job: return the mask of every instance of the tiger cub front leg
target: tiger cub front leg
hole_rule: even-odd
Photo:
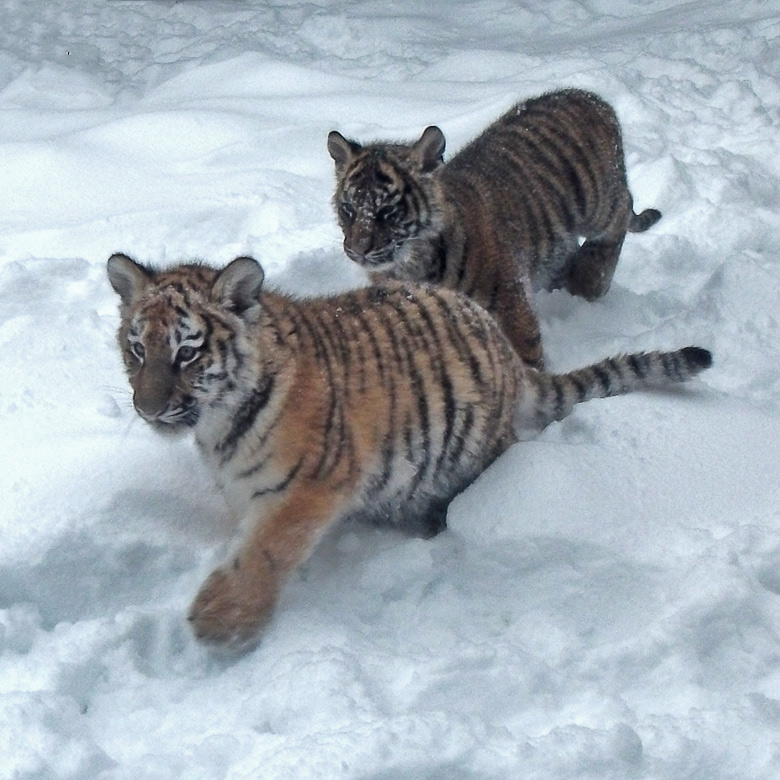
[[[209,643],[242,645],[255,638],[270,619],[282,586],[292,570],[306,559],[320,537],[341,515],[346,502],[344,496],[313,485],[302,485],[266,518],[259,519],[232,560],[213,572],[202,585],[190,609],[188,617],[197,638]]]

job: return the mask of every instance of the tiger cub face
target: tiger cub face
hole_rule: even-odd
[[[195,427],[204,409],[229,396],[242,372],[242,365],[253,347],[245,336],[246,329],[257,317],[257,295],[263,281],[262,269],[247,258],[241,258],[226,273],[219,275],[208,266],[188,265],[155,275],[125,255],[115,254],[108,260],[108,277],[120,297],[125,314],[118,337],[124,363],[133,392],[134,407],[141,417],[164,433]],[[254,270],[250,277],[239,277],[239,272],[248,268]]]
[[[441,217],[426,190],[432,173],[443,163],[444,137],[439,127],[432,126],[427,128],[417,142],[409,145],[393,144],[362,145],[346,139],[336,130],[328,135],[328,150],[335,163],[338,179],[334,200],[338,220],[344,235],[343,248],[350,259],[372,271],[382,271],[395,261],[407,243],[441,228]]]

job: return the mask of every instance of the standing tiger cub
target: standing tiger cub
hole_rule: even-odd
[[[514,422],[542,425],[566,415],[577,402],[690,378],[711,364],[710,352],[697,348],[616,358],[562,376],[540,373],[521,362],[491,316],[474,302],[449,289],[394,283],[331,297],[300,300],[263,289],[263,270],[253,258],[239,257],[222,270],[191,263],[159,272],[117,253],[108,260],[108,278],[121,300],[118,340],[139,416],[160,430],[192,430],[199,449],[243,518],[244,536],[232,558],[206,578],[188,613],[198,639],[240,645],[252,640],[268,620],[285,579],[309,554],[327,529],[344,517],[357,516],[392,524],[425,537],[444,529],[448,504],[516,439]]]
[[[544,366],[538,322],[530,301],[530,289],[564,289],[592,301],[608,291],[626,232],[643,232],[658,220],[662,214],[652,208],[635,215],[627,182],[620,128],[613,109],[595,94],[572,89],[547,94],[516,105],[449,161],[443,162],[445,139],[439,127],[428,127],[415,144],[374,143],[363,146],[333,130],[328,136],[328,150],[335,163],[337,180],[334,203],[344,235],[344,248],[349,258],[368,269],[375,283],[381,277],[438,284],[464,292],[495,315],[520,356],[532,367]]]

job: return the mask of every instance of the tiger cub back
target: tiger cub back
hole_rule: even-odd
[[[709,352],[694,349],[619,358],[561,376],[540,373],[523,365],[491,316],[471,300],[443,288],[394,283],[327,298],[299,300],[264,289],[262,268],[252,258],[238,258],[222,270],[191,263],[158,272],[119,253],[108,260],[108,278],[121,299],[118,338],[138,415],[161,431],[193,431],[199,450],[242,515],[245,534],[232,558],[206,579],[189,612],[196,636],[206,641],[239,644],[252,640],[269,617],[285,579],[308,555],[326,530],[342,518],[357,516],[392,524],[426,537],[444,529],[448,503],[516,440],[516,424],[543,425],[568,413],[575,403],[648,385],[684,381],[708,366]]]
[[[445,139],[438,127],[428,127],[415,144],[358,143],[332,130],[327,145],[335,164],[337,177],[334,203],[344,235],[344,249],[351,259],[368,269],[375,282],[380,276],[439,284],[465,292],[497,317],[521,358],[536,368],[544,365],[538,322],[530,301],[531,290],[563,288],[590,301],[606,293],[611,283],[626,232],[645,231],[662,216],[654,208],[635,215],[627,185],[621,134],[617,118],[609,105],[592,93],[571,89],[547,94],[516,105],[445,164],[443,158]]]

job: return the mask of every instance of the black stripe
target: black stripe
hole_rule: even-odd
[[[666,377],[681,380],[679,379],[685,378],[680,369],[680,361],[677,352],[662,353],[661,354],[664,373]]]
[[[299,471],[303,463],[303,457],[302,457],[279,482],[272,486],[258,490],[253,493],[251,498],[254,499],[267,495],[283,492],[288,487]]]
[[[326,342],[320,330],[326,330],[317,320],[316,310],[310,310],[306,312],[301,311],[301,323],[307,331],[314,349],[314,355],[326,375],[324,385],[327,395],[325,412],[321,430],[323,438],[320,447],[320,456],[312,472],[317,478],[332,473],[338,464],[344,447],[344,413],[336,388],[333,361]],[[332,447],[334,436],[336,437],[336,445]],[[327,464],[332,458],[332,465]]]
[[[381,448],[381,468],[379,476],[372,483],[372,489],[380,493],[390,482],[393,476],[393,470],[395,450],[394,436],[397,426],[398,405],[397,400],[396,372],[390,371],[385,381],[386,396],[388,400],[388,416],[387,425]],[[399,346],[393,331],[392,323],[387,322],[381,311],[377,311],[378,324],[386,330],[398,364],[402,362],[399,351]]]
[[[431,283],[439,283],[444,279],[447,269],[447,247],[442,234],[439,234],[433,242],[432,249],[434,254],[429,273],[428,278],[423,280]]]
[[[495,313],[497,308],[498,301],[501,295],[503,286],[500,278],[494,278],[487,304],[485,308],[491,313]]]
[[[577,402],[581,403],[588,399],[588,386],[580,378],[577,374],[573,373],[568,377],[575,388],[577,393]]]
[[[409,378],[412,388],[412,397],[416,400],[417,426],[422,438],[421,458],[417,461],[418,468],[408,488],[410,493],[414,491],[427,475],[431,464],[431,437],[430,412],[425,384],[415,359],[416,352],[411,349],[406,337],[400,343],[395,332],[398,323],[389,321],[378,308],[377,312],[379,322],[385,329],[399,365],[406,364]],[[415,298],[421,311],[425,308],[419,305],[419,301]],[[404,355],[400,353],[401,345],[404,349]]]
[[[346,381],[349,373],[350,361],[349,345],[338,318],[333,316],[332,311],[326,310],[328,316],[325,320],[320,316],[322,309],[313,309],[312,314],[330,363],[334,368],[334,374],[336,368],[341,367],[342,381],[340,388],[343,392],[344,401],[348,398],[349,383]]]
[[[415,462],[414,445],[414,435],[413,422],[409,413],[407,413],[404,420],[403,433],[403,439],[405,447],[406,458],[411,462]]]
[[[480,365],[468,340],[456,325],[449,303],[442,297],[437,289],[431,289],[429,293],[441,315],[440,321],[444,324],[449,342],[457,352],[459,357],[469,368],[474,382],[481,386],[484,382]],[[433,328],[431,314],[421,305],[420,311]],[[464,306],[468,306],[468,302],[464,302]],[[464,322],[461,318],[458,322]]]
[[[413,387],[417,398],[417,410],[420,432],[422,436],[422,456],[416,473],[409,486],[409,493],[412,493],[427,475],[431,465],[431,441],[430,412],[423,382],[418,372],[414,370],[412,374]]]
[[[394,444],[391,434],[384,437],[381,448],[381,466],[379,475],[371,481],[369,489],[377,495],[389,484],[393,474],[394,451],[395,452]]]
[[[620,389],[624,392],[627,388],[623,376],[622,366],[621,365],[619,359],[609,358],[607,360],[607,364],[611,369],[615,377],[620,382]]]
[[[544,126],[544,132],[549,133],[548,137],[553,145],[562,144],[558,148],[562,164],[579,210],[579,216],[583,219],[596,204],[589,204],[588,192],[586,190],[583,174],[587,175],[595,201],[598,190],[598,183],[595,178],[587,156],[569,133],[560,129],[558,125]]]
[[[245,479],[255,475],[266,467],[273,453],[267,453],[260,461],[253,466],[237,474],[237,479]],[[263,440],[267,440],[267,435],[264,433]],[[275,427],[277,422],[275,422],[271,427]]]
[[[709,350],[699,347],[686,347],[679,351],[680,356],[685,362],[688,371],[692,373],[697,373],[702,370],[708,369],[712,366],[713,360],[712,354]]]
[[[643,354],[632,354],[627,357],[628,364],[634,375],[640,379],[645,379],[645,378],[649,372],[650,365],[650,361],[647,355]]]
[[[414,175],[410,174],[408,170],[401,168],[397,168],[396,172],[402,183],[402,196],[409,205],[408,213],[414,217],[412,237],[421,232],[423,228],[428,226],[430,208],[427,196]]]
[[[449,455],[449,461],[453,464],[458,464],[464,450],[467,441],[470,436],[474,426],[475,421],[474,406],[470,404],[464,409],[461,427],[455,440],[455,443]]]
[[[545,201],[548,211],[552,208],[552,201],[558,203],[554,213],[563,220],[564,230],[568,233],[574,232],[576,224],[572,201],[571,192],[565,185],[571,178],[570,164],[560,152],[548,153],[541,141],[546,140],[531,130],[518,136],[518,145],[526,145],[515,158],[514,162],[526,178],[535,180],[535,186],[551,191]],[[526,184],[527,189],[533,189],[532,185]],[[575,190],[575,201],[578,196]],[[527,165],[522,164],[527,161]]]
[[[607,370],[606,370],[600,365],[594,365],[591,370],[601,385],[603,389],[605,396],[611,395],[611,378]]]
[[[420,297],[407,297],[406,300],[417,309],[419,315],[427,325],[425,330],[414,327],[403,307],[398,305],[395,309],[409,331],[415,330],[422,343],[422,352],[431,360],[431,366],[442,394],[444,407],[444,430],[442,440],[441,449],[434,468],[435,472],[439,471],[444,461],[454,433],[456,410],[454,387],[448,368],[443,359],[445,349],[433,319]]]
[[[250,394],[236,411],[233,417],[231,428],[226,438],[215,447],[215,451],[222,454],[222,464],[226,462],[234,455],[240,439],[252,428],[259,413],[267,406],[274,388],[275,380],[271,374],[262,378],[260,384]]]
[[[455,286],[456,289],[461,289],[463,285],[468,265],[467,261],[470,256],[470,235],[468,231],[464,231],[462,240],[461,255],[459,259],[459,266]]]
[[[384,381],[387,371],[382,351],[379,346],[371,324],[364,314],[362,310],[358,310],[352,313],[360,326],[360,331],[359,335],[365,334],[371,347],[371,354],[370,356],[377,367],[380,378]],[[365,376],[365,367],[361,364],[361,369]]]
[[[565,395],[562,382],[553,377],[552,379],[552,383],[555,395],[554,412],[554,420],[560,420],[563,418],[565,410]]]
[[[603,201],[603,189],[608,179],[602,175],[604,162],[602,150],[608,142],[615,146],[612,158],[623,162],[623,151],[619,131],[606,125],[588,103],[576,105],[574,101],[568,100],[561,107],[560,113],[569,119],[569,127],[573,128],[570,134],[573,147],[582,154],[585,169],[594,183],[594,193],[596,197],[595,209],[598,203]],[[583,116],[586,112],[591,119],[587,123],[583,122]]]

